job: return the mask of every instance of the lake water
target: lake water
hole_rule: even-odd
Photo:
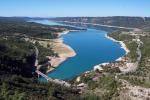
[[[107,33],[106,31],[93,29],[89,29],[85,31],[71,32],[70,32],[67,34],[62,36],[64,43],[68,45],[74,49],[77,55],[74,57],[70,58],[63,63],[57,68],[53,71],[49,73],[48,74],[49,77],[66,80],[71,79],[87,71],[92,70],[94,66],[101,63],[114,61],[125,54],[125,50],[121,48],[121,45],[106,38],[105,36]],[[63,25],[57,23],[45,20],[41,21],[33,21],[35,22],[50,25]]]

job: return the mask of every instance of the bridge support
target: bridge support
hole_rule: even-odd
[[[38,79],[40,76],[40,74],[38,74]]]

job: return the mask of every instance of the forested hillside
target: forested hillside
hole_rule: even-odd
[[[99,24],[108,25],[117,26],[124,27],[137,28],[141,28],[150,27],[150,18],[148,17],[129,17],[118,16],[114,17],[63,17],[53,18],[53,20],[61,21],[65,21],[78,22],[90,23]]]
[[[38,38],[47,39],[53,39],[58,37],[58,36],[57,32],[61,32],[67,29],[71,29],[70,27],[54,26],[49,26],[33,23],[25,22],[25,19],[10,18],[0,18],[0,100],[45,100],[60,99],[79,98],[74,96],[79,94],[77,94],[76,90],[72,90],[71,88],[67,88],[51,83],[42,83],[39,81],[37,76],[35,72],[35,65],[34,67],[36,57],[35,50],[35,45],[39,50],[39,61],[42,62],[46,55],[54,56],[57,54],[49,47],[50,48],[45,48],[37,43],[32,42],[34,41],[28,41],[26,40],[35,38],[40,39]]]

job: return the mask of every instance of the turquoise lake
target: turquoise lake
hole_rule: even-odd
[[[68,80],[72,79],[77,76],[87,71],[92,70],[94,66],[101,63],[114,61],[125,54],[125,50],[121,48],[121,45],[106,38],[105,36],[108,32],[101,30],[92,29],[88,29],[85,31],[70,32],[67,34],[62,36],[63,39],[65,44],[69,45],[72,49],[73,48],[77,55],[73,57],[68,59],[64,62],[57,68],[53,71],[49,73],[48,74],[49,77],[54,78],[66,80]],[[52,25],[63,25],[51,21],[45,20],[36,20],[38,21],[33,21],[35,22],[43,24]]]

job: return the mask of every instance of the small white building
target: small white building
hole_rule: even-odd
[[[102,70],[103,72],[103,68],[99,65],[95,65],[97,66],[94,66],[94,71],[98,71],[97,70],[101,72]]]

